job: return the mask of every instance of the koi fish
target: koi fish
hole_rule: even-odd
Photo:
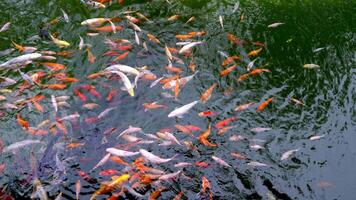
[[[239,82],[251,76],[266,72],[271,72],[270,70],[264,69],[257,69],[253,70],[250,72],[249,73],[240,75],[239,79],[238,77],[238,82]]]
[[[4,63],[0,64],[0,68],[3,67],[20,63],[24,63],[30,61],[40,58],[43,55],[39,53],[30,53],[32,54],[27,54],[23,55],[13,58],[10,60]]]
[[[90,29],[95,31],[102,32],[106,32],[104,33],[110,32],[114,32],[114,33],[122,30],[123,28],[122,26],[116,25],[109,25],[111,26],[95,27],[90,27]]]
[[[75,185],[76,191],[76,200],[79,200],[79,196],[81,188],[81,184],[80,180],[77,180]]]
[[[39,63],[51,69],[52,70],[58,71],[61,70],[65,70],[66,68],[66,66],[62,64],[57,63],[45,62],[43,62]]]
[[[316,64],[304,64],[303,67],[307,69],[315,69],[320,68],[320,66]]]
[[[66,41],[58,39],[54,37],[50,34],[50,37],[52,40],[58,47],[63,48],[70,46],[70,45],[71,44]]]
[[[193,17],[189,18],[186,22],[185,24],[187,24],[195,20],[195,19],[194,15]]]
[[[93,170],[105,164],[109,159],[111,155],[109,152],[108,154],[107,154],[94,166],[92,170]]]
[[[116,156],[123,157],[129,157],[134,156],[140,154],[140,152],[134,152],[126,151],[114,148],[107,148],[106,151],[111,154]]]
[[[237,68],[237,65],[236,64],[232,66],[227,68],[224,70],[220,72],[220,77],[223,77],[227,75],[233,71],[233,70]]]
[[[326,136],[325,134],[323,135],[321,135],[317,136],[319,135],[313,136],[312,135],[309,139],[309,140],[314,141],[314,140],[318,140]]]
[[[170,179],[176,178],[181,172],[181,170],[178,171],[173,173],[165,174],[159,177],[159,180],[166,180],[166,181]]]
[[[215,83],[207,89],[201,96],[200,99],[202,103],[204,103],[209,100],[214,89],[217,85],[217,83]]]
[[[299,147],[298,149],[295,149],[287,151],[284,153],[282,155],[280,160],[282,161],[288,159],[290,156],[298,151],[299,151]]]
[[[210,117],[215,115],[218,114],[212,111],[204,111],[197,114],[199,115],[197,116],[202,117]]]
[[[99,173],[100,176],[109,176],[110,175],[117,174],[120,172],[118,170],[112,169],[109,169],[101,171]]]
[[[18,44],[13,41],[12,42],[12,43],[16,49],[17,49],[21,52],[26,53],[32,53],[36,51],[38,49],[34,47],[25,47]]]
[[[107,183],[102,184],[98,190],[91,196],[90,200],[95,200],[97,196],[111,191],[116,187],[124,182],[130,178],[130,175],[128,174],[124,174],[118,177],[112,177],[112,181],[111,181]]]
[[[199,101],[192,101],[194,102],[185,105],[181,107],[177,108],[168,114],[168,116],[169,118],[174,117],[183,118],[184,113],[185,114],[196,105]]]
[[[184,46],[179,50],[179,54],[182,54],[186,52],[195,46],[204,43],[201,41],[197,41],[199,42],[192,42]]]
[[[126,87],[127,91],[129,94],[129,95],[133,97],[134,95],[134,88],[131,83],[127,76],[121,72],[119,71],[109,71],[112,73],[119,75],[123,82],[125,87]]]
[[[212,156],[212,159],[218,163],[226,167],[231,167],[231,165],[230,165],[220,158],[215,156]]]
[[[144,103],[143,106],[145,109],[144,111],[147,112],[149,110],[163,108],[167,108],[167,107],[166,105],[158,104],[157,102],[153,102],[151,103]]]
[[[170,21],[174,21],[178,19],[179,17],[179,15],[174,15],[170,17],[166,20]]]
[[[11,23],[9,22],[5,23],[0,29],[0,33],[3,32],[7,31],[10,27]]]
[[[30,124],[29,123],[29,122],[23,119],[20,115],[21,114],[18,114],[16,115],[18,124],[26,129],[28,129]]]
[[[236,107],[234,110],[238,112],[241,111],[248,109],[250,106],[254,104],[254,102],[249,102],[251,103],[247,103]]]
[[[17,149],[22,148],[26,146],[32,145],[34,144],[38,144],[42,143],[41,141],[37,140],[22,140],[24,141],[20,141],[12,144],[4,148],[2,152],[4,153],[17,150]]]
[[[237,56],[229,56],[231,57],[227,57],[222,63],[222,66],[225,66],[230,64],[234,61],[242,61],[241,57]]]
[[[172,158],[166,158],[168,159],[161,158],[151,153],[144,149],[140,149],[139,151],[143,157],[149,161],[154,164],[159,164],[168,162],[174,159],[177,156],[170,157]]]
[[[284,24],[285,23],[277,22],[275,23],[273,23],[269,25],[268,24],[268,28],[275,28]]]
[[[66,88],[68,86],[65,84],[51,84],[44,86],[49,89],[56,90],[62,90]]]
[[[199,141],[206,146],[213,147],[217,147],[217,145],[209,142],[207,139],[211,132],[211,126],[210,123],[208,129],[203,132],[198,138]]]
[[[218,129],[220,129],[230,124],[231,122],[236,120],[238,118],[235,116],[219,121],[217,124],[216,123],[214,127]]]
[[[262,111],[267,105],[271,103],[274,98],[275,97],[272,97],[268,99],[260,104],[256,110],[256,112]]]
[[[125,65],[120,64],[117,64],[110,66],[105,69],[105,71],[118,71],[129,74],[136,75],[136,76],[139,75],[140,72],[136,69],[132,67]]]
[[[262,48],[261,48],[254,50],[250,52],[247,54],[249,58],[250,57],[254,57],[258,55],[262,50]]]

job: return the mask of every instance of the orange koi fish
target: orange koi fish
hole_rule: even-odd
[[[256,69],[254,70],[253,70],[250,72],[246,74],[243,74],[239,76],[238,81],[239,82],[251,76],[252,76],[262,73],[267,72],[271,72],[270,70],[266,69]]]
[[[176,35],[175,37],[180,40],[185,40],[190,39],[194,37],[194,35]]]
[[[199,141],[206,146],[213,147],[217,147],[217,145],[209,142],[207,139],[211,132],[211,125],[209,125],[208,129],[201,134],[198,138]]]
[[[156,103],[158,102],[153,102],[151,103],[144,103],[143,105],[145,109],[145,113],[146,112],[149,110],[162,108],[166,108],[168,106],[160,104]]]
[[[214,126],[215,128],[220,129],[228,125],[233,121],[237,119],[237,117],[235,116],[228,118],[220,121]]]
[[[81,101],[86,102],[87,101],[87,97],[82,93],[78,90],[80,89],[74,89],[74,93]]]
[[[17,116],[17,121],[19,125],[23,127],[27,130],[29,129],[29,125],[30,125],[28,121],[24,120],[20,115],[20,114],[15,115]]]
[[[128,166],[129,164],[121,159],[120,157],[116,156],[112,156],[111,155],[110,160],[118,164],[120,164]]]
[[[225,66],[230,64],[234,61],[242,61],[241,57],[237,56],[231,56],[227,58],[222,62],[222,66]]]
[[[248,57],[254,57],[258,55],[262,50],[262,48],[261,48],[254,50],[248,53]]]
[[[65,84],[50,84],[46,86],[46,88],[54,90],[62,90],[66,88],[68,86]]]
[[[192,131],[188,128],[182,125],[176,124],[175,127],[176,129],[186,134],[187,134],[191,135],[192,133]]]
[[[208,111],[203,111],[199,113],[198,114],[199,117],[208,117],[216,115],[217,113],[207,110]]]
[[[85,145],[83,144],[85,143],[71,143],[67,145],[66,148],[72,149],[77,148]]]
[[[182,72],[183,70],[177,67],[174,67],[169,65],[165,67],[167,70],[173,73],[174,73],[178,74]]]
[[[129,51],[127,51],[123,53],[118,56],[113,60],[114,62],[117,61],[123,60],[125,58],[129,55]]]
[[[232,66],[227,68],[227,69],[224,70],[220,72],[220,77],[223,77],[227,75],[232,72],[236,67],[237,69],[237,65],[236,64]]]
[[[57,80],[61,81],[65,83],[74,83],[80,81],[78,79],[71,77],[63,77],[65,78],[60,78]]]
[[[152,41],[156,43],[161,43],[154,35],[147,33],[147,37],[148,37],[150,41]]]
[[[268,99],[260,104],[256,110],[256,112],[262,111],[267,105],[271,103],[274,98],[275,97],[272,97]]]
[[[206,32],[202,31],[198,32],[189,32],[188,35],[197,36],[202,36],[206,34]]]
[[[204,103],[209,100],[214,89],[217,85],[217,83],[215,83],[207,89],[201,96],[200,99],[202,103]]]
[[[238,39],[235,35],[228,33],[227,35],[227,39],[231,42],[237,45],[242,44],[242,41]]]
[[[52,70],[56,71],[65,70],[66,68],[66,66],[62,64],[57,63],[45,62],[41,62],[43,63],[39,63],[51,69]]]
[[[255,103],[251,102],[249,103],[247,103],[236,107],[235,110],[236,111],[240,111],[244,110],[248,108]]]
[[[96,27],[91,27],[91,31],[92,30],[100,32],[115,32],[120,31],[124,28],[118,25],[116,26],[108,25],[110,26]]]

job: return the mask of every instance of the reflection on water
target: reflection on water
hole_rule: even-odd
[[[352,171],[355,160],[355,104],[356,70],[355,2],[350,0],[340,2],[332,1],[293,1],[289,2],[269,1],[241,1],[237,10],[236,1],[184,1],[126,2],[122,5],[114,3],[105,9],[90,9],[79,1],[63,1],[55,2],[33,1],[13,2],[8,0],[0,2],[3,11],[0,26],[10,21],[12,27],[0,34],[1,63],[22,54],[17,51],[10,54],[11,41],[43,50],[63,51],[49,40],[36,37],[41,26],[59,38],[72,44],[64,51],[73,51],[73,57],[57,56],[56,63],[62,63],[67,67],[66,74],[79,80],[63,90],[46,90],[36,85],[16,95],[23,81],[18,70],[0,70],[0,76],[12,78],[19,83],[8,86],[2,80],[1,89],[13,89],[13,93],[0,92],[8,99],[1,102],[0,119],[1,128],[0,147],[3,151],[0,159],[1,189],[0,196],[5,199],[7,194],[16,199],[25,196],[39,198],[43,189],[51,200],[61,193],[63,199],[75,199],[79,180],[81,184],[80,199],[89,199],[102,183],[109,180],[113,175],[134,174],[133,162],[138,163],[138,156],[122,157],[122,161],[111,159],[98,168],[92,170],[106,154],[106,149],[112,147],[135,152],[144,149],[162,158],[170,158],[176,155],[173,161],[160,164],[144,164],[167,173],[182,172],[172,180],[139,186],[122,194],[121,198],[147,198],[154,191],[162,188],[161,199],[171,199],[183,191],[182,199],[209,199],[210,190],[215,199],[352,199],[356,177]],[[161,83],[151,88],[152,80],[139,80],[135,89],[135,97],[130,97],[118,75],[88,79],[88,75],[99,72],[112,64],[112,59],[123,53],[104,56],[110,49],[105,39],[129,39],[134,47],[119,63],[139,68],[144,66],[159,78],[168,74],[166,68],[168,64],[164,44],[178,49],[176,35],[204,31],[205,35],[193,38],[204,43],[193,47],[192,56],[183,56],[175,53],[174,67],[181,68],[180,77],[195,76],[180,89],[178,98],[174,98],[174,91],[164,90]],[[117,16],[127,10],[138,11],[149,18],[150,22],[143,20],[138,24],[143,31],[137,31],[140,45],[135,40],[135,31],[126,19],[116,23],[124,28],[117,33],[103,33],[93,37],[87,35],[91,30],[79,23],[89,18]],[[214,83],[217,83],[207,103],[199,103],[181,118],[167,118],[168,114],[174,109],[195,101]],[[34,127],[47,119],[58,124],[45,126],[48,134],[41,136],[30,134],[18,125],[18,113]],[[4,108],[7,103],[13,103],[20,99],[27,99],[36,95],[46,96],[39,102],[45,110],[42,114],[34,104],[30,109],[27,103],[17,109]],[[89,63],[87,50],[78,50],[79,35],[91,46],[90,51],[96,58],[94,63]],[[154,139],[152,133],[170,131],[178,141],[168,145],[167,139]],[[31,75],[40,71],[48,73],[49,69],[34,63],[21,71]],[[57,97],[68,95],[67,99],[55,114],[50,95]],[[271,71],[245,77],[239,81],[249,64],[252,69],[265,69]],[[137,138],[117,137],[120,133],[131,126],[143,128],[131,134]],[[40,140],[14,151],[9,150],[11,144],[26,140]],[[67,23],[62,19],[53,25],[47,23],[63,15],[61,8],[67,13],[71,22]],[[198,139],[211,125],[212,129],[205,144]],[[64,120],[64,125],[68,133],[63,135],[59,118],[71,115],[71,120]],[[221,77],[222,71],[235,63],[239,64],[228,75]],[[209,181],[210,189],[202,193],[203,176]],[[304,69],[303,64],[319,64],[319,69]],[[230,65],[223,66],[226,56],[235,56]],[[149,40],[147,33],[156,36],[162,44]],[[261,52],[255,57],[247,55],[260,48]],[[174,164],[188,162],[187,167],[179,168]],[[144,104],[151,107],[162,105],[156,109],[145,110]],[[54,79],[46,78],[46,85],[55,83]],[[177,21],[166,20],[173,15],[178,15]],[[274,28],[266,27],[274,23],[283,23]],[[120,190],[113,190],[112,197],[119,194]],[[245,110],[236,108],[242,105],[248,105]],[[144,49],[142,42],[146,42],[148,51]],[[57,127],[57,133],[53,135],[53,127]],[[135,76],[128,76],[132,83]],[[259,107],[265,102],[266,108]],[[236,36],[235,41],[229,34]]]

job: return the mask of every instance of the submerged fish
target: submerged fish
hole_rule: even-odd
[[[282,161],[287,159],[293,154],[298,151],[299,151],[299,148],[297,149],[290,150],[282,154],[282,155],[280,160]]]
[[[39,140],[22,140],[24,141],[20,141],[12,144],[4,148],[3,151],[5,153],[7,152],[16,150],[20,148],[34,144],[38,144],[43,143]]]
[[[196,105],[199,101],[194,101],[194,102],[187,104],[181,107],[177,108],[168,114],[168,118],[175,117],[183,118],[184,113],[185,114]]]
[[[159,164],[168,162],[174,159],[177,156],[170,157],[172,158],[166,158],[168,159],[161,158],[151,153],[144,149],[140,149],[139,151],[143,157],[149,161],[154,164]]]
[[[126,151],[114,148],[107,148],[106,150],[107,152],[116,156],[123,157],[129,157],[134,156],[140,154],[140,152],[134,152]]]
[[[316,64],[304,64],[303,67],[307,69],[315,69],[320,68],[320,66]]]

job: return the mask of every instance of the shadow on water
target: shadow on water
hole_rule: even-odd
[[[125,10],[138,10],[155,23],[140,23],[142,29],[155,35],[170,46],[175,44],[174,36],[192,31],[207,31],[200,39],[205,42],[203,47],[194,50],[194,59],[185,59],[185,65],[194,60],[200,73],[180,92],[179,101],[162,98],[160,89],[146,89],[149,84],[143,83],[137,89],[137,97],[131,98],[122,92],[110,103],[103,99],[89,98],[100,105],[100,111],[88,111],[81,108],[82,102],[72,97],[70,109],[60,111],[63,116],[78,112],[83,119],[96,116],[107,107],[117,107],[107,119],[94,123],[87,123],[83,120],[70,124],[70,133],[62,137],[50,135],[39,138],[45,145],[28,148],[21,153],[1,155],[0,162],[9,165],[1,176],[0,185],[6,192],[17,198],[31,195],[33,191],[33,177],[39,178],[52,199],[61,191],[66,199],[75,199],[75,183],[79,178],[78,171],[87,172],[92,179],[82,182],[81,197],[88,199],[106,178],[98,175],[99,170],[108,169],[122,170],[125,168],[111,162],[99,169],[90,171],[105,154],[105,149],[117,145],[124,145],[124,141],[116,139],[116,135],[131,125],[141,127],[147,133],[154,133],[163,128],[174,129],[174,124],[193,124],[204,130],[210,123],[215,124],[221,120],[237,115],[239,119],[233,122],[234,128],[219,136],[214,132],[209,138],[218,148],[208,148],[193,140],[198,150],[192,151],[180,146],[170,146],[166,148],[156,145],[148,145],[144,148],[166,158],[179,153],[178,160],[184,162],[206,161],[210,165],[206,168],[187,167],[183,170],[185,176],[164,185],[171,190],[162,193],[161,199],[171,199],[182,190],[187,199],[198,199],[201,188],[201,177],[205,176],[210,181],[215,199],[353,199],[355,189],[356,176],[353,169],[356,162],[355,138],[356,126],[355,104],[356,94],[356,2],[351,0],[339,1],[298,1],[265,1],[259,0],[241,1],[239,10],[233,12],[236,1],[232,0],[191,1],[187,0],[168,2],[163,0],[153,1],[126,1],[124,5],[113,4],[105,10],[90,10],[78,1],[27,1],[15,2],[7,0],[0,2],[2,8],[0,25],[12,21],[12,27],[7,33],[0,33],[0,52],[11,47],[11,40],[49,50],[59,50],[49,40],[27,40],[37,34],[38,26],[62,15],[60,9],[65,9],[71,18],[71,23],[59,23],[49,28],[49,32],[58,32],[59,36],[75,45],[79,43],[78,35],[84,36],[88,30],[79,23],[88,18],[114,16]],[[101,94],[107,94],[110,88],[120,88],[119,84],[84,80],[87,75],[105,68],[110,63],[108,58],[98,56],[96,63],[89,65],[85,53],[79,51],[71,58],[60,58],[55,62],[67,64],[69,73],[86,83],[94,84]],[[132,66],[153,66],[152,71],[159,77],[167,73],[163,66],[167,65],[164,52],[160,46],[149,43],[150,52],[143,56],[138,55],[139,49],[134,49],[124,64]],[[6,145],[29,138],[16,122],[15,112],[10,112],[0,119],[1,139]],[[168,111],[195,100],[216,81],[219,85],[209,101],[196,107],[183,119],[167,119]],[[268,69],[273,72],[237,82],[237,77],[246,72],[245,68],[252,59],[247,57],[247,53],[257,48],[255,42],[264,43],[264,48],[255,62],[255,67]],[[101,43],[107,37],[131,38],[134,32],[130,29],[111,35],[84,38],[93,45],[92,51],[96,55],[100,55],[108,49]],[[223,59],[219,51],[231,56],[236,55],[244,58],[237,69],[225,78],[219,76]],[[24,109],[25,116],[35,125],[46,119],[55,119],[49,110],[43,115]],[[162,111],[143,112],[142,103],[157,101],[167,104],[169,108]],[[262,112],[255,113],[256,105],[273,96],[273,103]],[[220,115],[204,119],[197,117],[196,113],[210,109]],[[226,39],[227,33],[233,34],[243,41],[243,45],[233,45]],[[214,155],[227,161],[233,168],[224,168],[210,159]],[[251,108],[238,113],[234,111],[235,107],[249,102],[256,102]],[[173,164],[152,166],[170,172],[177,171]],[[287,160],[281,160],[282,153],[294,149],[300,149]],[[70,142],[82,142],[84,146],[71,150],[64,147]],[[309,63],[320,65],[320,69],[313,70],[303,69],[303,65]],[[273,129],[259,134],[250,130],[257,127],[268,127]],[[264,163],[269,167],[253,167],[246,164],[252,161]],[[247,160],[230,157],[233,151],[246,156]],[[176,14],[181,16],[175,23],[167,22],[167,18]],[[277,22],[285,23],[277,28],[267,28],[268,25]],[[230,141],[235,134],[248,139],[237,141]],[[305,102],[304,106],[293,104],[292,98]],[[106,136],[102,133],[115,127],[114,134]],[[177,133],[178,140],[190,140],[187,136]],[[0,75],[15,77],[19,75],[1,71]],[[183,77],[192,73],[183,65]],[[64,90],[60,95],[72,95],[72,89]],[[254,150],[249,146],[259,144],[264,149]],[[311,141],[310,136],[324,136],[319,140]],[[23,97],[34,95],[37,91],[28,91]],[[219,22],[219,15],[223,16],[223,30]],[[185,24],[192,16],[196,17],[193,23]],[[65,167],[66,174],[61,172],[57,166]],[[0,56],[1,62],[9,59]],[[35,66],[27,70],[37,70]],[[126,162],[134,161],[128,158]]]

